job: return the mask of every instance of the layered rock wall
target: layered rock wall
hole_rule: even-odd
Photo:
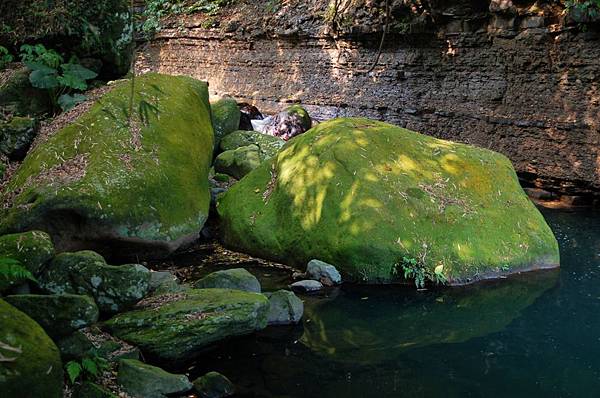
[[[376,58],[384,19],[366,18],[373,25],[346,18],[346,32],[331,28],[326,2],[313,0],[291,4],[270,15],[264,9],[240,6],[224,15],[218,21],[194,18],[162,31],[141,52],[138,63],[140,69],[188,75],[209,81],[212,94],[228,94],[251,102],[267,111],[279,110],[288,103],[301,102],[317,117],[362,116],[383,120],[438,137],[475,144],[504,153],[512,160],[525,185],[539,187],[564,196],[576,196],[588,203],[600,193],[600,35],[592,29],[583,32],[576,25],[569,26],[554,9],[519,9],[494,11],[493,4],[484,6],[454,2],[426,15],[433,23],[426,24],[390,22],[379,61],[373,70],[368,72]]]

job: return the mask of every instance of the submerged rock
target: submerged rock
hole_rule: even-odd
[[[185,375],[169,373],[160,368],[143,363],[137,360],[130,359],[120,360],[117,378],[117,382],[123,389],[127,393],[135,398],[166,398],[168,395],[185,393],[193,388],[193,385]]]
[[[36,123],[35,119],[28,117],[13,117],[10,121],[4,122],[0,122],[0,153],[12,160],[16,161],[24,158],[28,150],[36,135]]]
[[[309,130],[312,126],[312,120],[307,111],[301,105],[293,105],[274,117],[265,128],[265,133],[281,138],[286,141]]]
[[[213,153],[213,135],[206,83],[188,77],[148,74],[135,78],[135,111],[130,124],[123,109],[128,109],[130,86],[126,81],[119,83],[73,123],[56,132],[30,152],[20,167],[0,193],[0,201],[6,208],[0,215],[0,233],[39,229],[51,234],[59,251],[69,251],[92,248],[105,254],[130,258],[163,256],[196,239],[208,215],[209,204],[208,173]]]
[[[217,372],[210,372],[193,381],[193,386],[201,398],[225,398],[234,395],[235,391],[235,386],[227,377]]]
[[[28,316],[0,298],[0,360],[0,389],[2,397],[37,397],[58,398],[63,396],[63,369],[58,350],[55,344],[39,325]]]
[[[313,259],[308,263],[307,267],[306,276],[309,278],[320,282],[327,286],[330,286],[340,284],[342,280],[341,276],[337,269],[332,265],[319,260]]]
[[[239,129],[240,121],[240,111],[236,101],[232,98],[228,98],[226,97],[212,103],[211,104],[215,142],[215,147],[219,148],[218,146],[222,138]]]
[[[213,288],[218,288],[231,289],[252,292],[261,293],[261,288],[260,283],[257,278],[245,269],[243,268],[238,268],[234,269],[230,269],[213,272],[196,282],[194,286],[198,289]]]
[[[8,257],[17,260],[35,276],[39,274],[43,266],[53,258],[55,253],[54,246],[49,235],[40,231],[30,231],[28,232],[0,236],[0,257]]]
[[[384,123],[360,118],[330,120],[291,141],[270,161],[265,162],[221,196],[217,208],[220,217],[222,238],[226,246],[252,255],[301,267],[314,257],[335,265],[349,280],[376,283],[385,283],[402,279],[405,267],[419,277],[454,284],[460,284],[510,273],[559,266],[558,242],[540,213],[525,195],[509,160],[502,155],[488,150],[437,139]]]
[[[303,280],[292,283],[290,286],[294,291],[303,292],[315,292],[320,290],[324,287],[322,283],[318,281],[312,280]]]
[[[14,295],[5,297],[5,300],[12,305],[25,313],[41,325],[44,330],[54,339],[67,336],[77,330],[85,327],[97,322],[99,315],[98,309],[92,298],[87,296],[70,294],[52,295],[44,295],[29,294],[25,295]]]
[[[77,294],[85,294],[93,297],[101,311],[107,313],[114,313],[122,311],[132,306],[147,295],[150,290],[151,271],[139,264],[132,264],[117,266],[107,265],[103,257],[92,251],[82,251],[74,253],[62,253],[55,257],[39,279],[40,285],[44,290],[56,294],[68,293]]]
[[[283,325],[296,324],[301,320],[304,310],[304,304],[293,292],[285,290],[280,290],[273,293],[264,293],[269,299],[270,308],[268,315],[268,325]]]
[[[153,297],[138,304],[139,310],[120,314],[105,323],[106,328],[115,336],[137,346],[146,354],[164,361],[175,362],[184,362],[195,357],[205,348],[211,344],[235,336],[249,334],[266,327],[269,306],[267,298],[260,294],[227,289],[190,289],[183,292]]]

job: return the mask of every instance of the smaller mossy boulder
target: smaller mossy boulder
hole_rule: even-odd
[[[2,122],[0,120],[0,153],[12,160],[16,161],[24,158],[28,150],[36,135],[36,120],[30,117],[13,117],[10,121]]]
[[[151,271],[139,264],[132,264],[117,266],[108,265],[102,256],[92,251],[82,251],[73,253],[62,253],[56,256],[39,278],[40,286],[46,291],[56,294],[68,293],[75,294],[85,294],[93,297],[102,313],[114,313],[122,311],[130,307],[147,295],[150,290]]]
[[[368,283],[385,283],[429,280],[433,283],[463,284],[507,274],[559,266],[558,242],[541,214],[523,192],[510,160],[498,153],[485,149],[438,139],[382,122],[361,118],[342,118],[324,122],[292,140],[272,159],[263,163],[218,198],[217,208],[220,218],[220,232],[225,246],[262,258],[283,262],[300,268],[315,258],[337,266],[345,280]]]
[[[221,139],[231,133],[239,129],[240,121],[240,111],[236,101],[232,98],[226,97],[211,103],[211,107],[214,133],[215,139],[215,146],[217,149]]]
[[[281,290],[271,293],[264,293],[269,299],[268,325],[283,325],[296,324],[301,320],[304,310],[304,304],[293,292],[286,290]]]
[[[72,251],[91,248],[102,253],[129,259],[163,257],[197,238],[208,216],[210,197],[207,175],[213,158],[214,141],[206,83],[188,77],[147,74],[135,78],[133,105],[135,110],[130,121],[125,110],[129,107],[131,87],[128,81],[120,81],[70,124],[57,131],[29,152],[22,164],[0,190],[0,199],[5,205],[0,211],[0,234],[37,229],[51,233],[58,251]]]
[[[267,298],[261,294],[228,289],[189,289],[182,292],[148,298],[138,304],[139,309],[117,315],[105,323],[106,329],[113,335],[139,347],[144,354],[168,362],[184,362],[194,358],[205,348],[214,343],[233,337],[252,333],[267,327],[267,315],[269,307]]]
[[[63,396],[63,368],[57,347],[43,329],[37,323],[24,313],[0,298],[0,358],[4,359],[0,361],[0,395],[4,397],[37,397],[58,398]]]
[[[185,393],[193,388],[192,384],[189,380],[187,376],[179,374],[172,374],[160,368],[146,364],[137,360],[129,359],[120,360],[117,376],[117,382],[125,392],[135,398],[165,398],[169,395]]]
[[[309,130],[312,126],[312,119],[306,110],[301,105],[294,105],[274,116],[265,128],[265,133],[281,138],[286,141]]]
[[[70,294],[50,295],[25,294],[23,295],[13,295],[5,297],[5,300],[12,305],[25,313],[41,325],[48,335],[54,339],[58,339],[69,335],[75,331],[90,325],[98,321],[99,313],[98,308],[92,298],[87,296]]]
[[[0,236],[0,257],[8,257],[16,260],[20,263],[36,277],[46,263],[47,264],[54,256],[55,252],[54,246],[50,237],[47,233],[39,231],[28,231],[30,232],[19,233]]]
[[[337,269],[332,265],[319,260],[314,259],[308,262],[306,273],[306,276],[310,279],[314,280],[319,281],[325,285],[330,286],[340,284],[342,280],[341,276]]]
[[[258,167],[265,158],[261,153],[260,148],[255,145],[250,145],[223,152],[216,157],[214,164],[215,171],[229,175],[237,179],[240,179],[253,170]]]
[[[239,290],[260,293],[261,291],[261,285],[257,278],[245,269],[243,268],[235,268],[237,269],[232,269],[217,271],[209,274],[195,283],[194,287],[198,289],[213,288],[219,288]]]
[[[235,150],[235,149],[250,145],[254,145],[258,146],[265,159],[275,156],[278,151],[285,145],[285,141],[279,138],[256,131],[252,131],[238,130],[228,135],[221,140],[220,147],[221,151]]]
[[[210,372],[193,381],[193,385],[200,398],[225,398],[234,395],[235,391],[235,386],[227,377],[217,372]]]
[[[5,71],[3,77],[0,81],[0,108],[4,109],[18,116],[36,116],[50,113],[52,109],[50,98],[46,90],[33,88],[29,80],[30,70],[24,66],[10,71]]]

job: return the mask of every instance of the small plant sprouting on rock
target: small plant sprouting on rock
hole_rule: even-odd
[[[426,281],[430,281],[438,285],[443,285],[447,284],[447,277],[443,274],[444,268],[444,264],[438,264],[433,271],[427,269],[424,263],[416,258],[404,256],[399,264],[397,264],[393,272],[397,274],[401,270],[405,279],[409,280],[414,278],[416,289],[424,289]]]
[[[0,46],[0,70],[4,69],[5,68],[7,64],[13,61],[13,57],[10,53],[8,49],[2,46]]]
[[[28,270],[18,261],[14,259],[5,257],[0,257],[0,284],[8,283],[9,285],[30,280],[35,282],[36,280],[29,270]]]
[[[78,361],[74,360],[70,361],[65,365],[65,369],[71,384],[75,384],[79,380],[87,380],[94,381],[100,376],[102,372],[108,369],[109,365],[106,359],[101,357],[96,354],[92,354],[91,356],[85,357]]]

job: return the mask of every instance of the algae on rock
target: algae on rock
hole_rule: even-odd
[[[0,299],[0,355],[11,360],[0,361],[0,390],[3,397],[37,397],[58,398],[63,396],[63,373],[61,360],[56,345],[38,324],[25,314],[9,304],[5,301]]]
[[[314,257],[333,264],[350,280],[374,283],[384,283],[401,280],[403,259],[414,259],[415,271],[435,275],[451,284],[459,284],[515,272],[559,266],[558,242],[540,213],[524,194],[510,161],[503,155],[484,149],[437,139],[384,123],[362,118],[330,120],[293,139],[270,161],[265,162],[222,195],[217,206],[224,243],[231,248],[257,256],[301,267]]]
[[[207,84],[188,77],[147,74],[135,79],[134,114],[128,119],[130,84],[126,81],[119,83],[73,123],[60,130],[32,150],[0,194],[0,199],[5,207],[0,223],[0,233],[37,229],[51,233],[59,250],[73,250],[91,248],[103,252],[117,253],[132,258],[165,255],[197,237],[207,217],[210,197],[207,177],[211,162],[214,142],[208,98]]]

